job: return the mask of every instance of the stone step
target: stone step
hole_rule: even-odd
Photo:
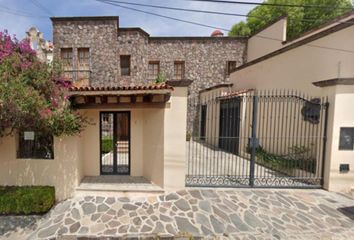
[[[109,197],[113,197],[120,198],[118,197],[136,198],[155,197],[162,195],[166,192],[163,191],[144,191],[146,192],[138,191],[131,191],[127,192],[121,191],[100,191],[90,190],[92,191],[84,190],[76,190],[74,196],[75,197],[95,196]]]
[[[149,181],[141,177],[134,177],[126,176],[128,177],[112,176],[102,176],[98,177],[85,177],[78,187],[76,188],[75,193],[76,196],[103,195],[102,196],[128,197],[138,197],[154,195],[154,196],[164,194],[164,189]]]

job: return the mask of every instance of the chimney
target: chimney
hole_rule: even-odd
[[[211,34],[211,37],[222,37],[225,35],[218,29],[214,30]]]

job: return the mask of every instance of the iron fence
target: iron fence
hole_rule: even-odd
[[[217,92],[210,94],[202,94],[191,103],[199,110],[188,145],[188,161],[186,181],[186,186],[227,187],[283,187],[316,188],[322,186],[326,139],[326,131],[328,108],[328,102],[326,97],[311,97],[296,91],[288,90],[267,90],[263,91],[252,91],[235,94],[221,94]]]

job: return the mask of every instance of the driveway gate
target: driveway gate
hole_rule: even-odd
[[[206,94],[200,96],[190,103],[200,110],[196,115],[194,125],[188,145],[188,171],[186,177],[186,186],[213,187],[283,187],[306,188],[322,188],[326,140],[326,132],[328,109],[328,102],[326,97],[310,97],[295,91],[275,90],[258,92],[250,91],[244,91],[212,96]]]

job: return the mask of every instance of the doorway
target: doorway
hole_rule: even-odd
[[[130,112],[100,112],[100,175],[130,175]]]

